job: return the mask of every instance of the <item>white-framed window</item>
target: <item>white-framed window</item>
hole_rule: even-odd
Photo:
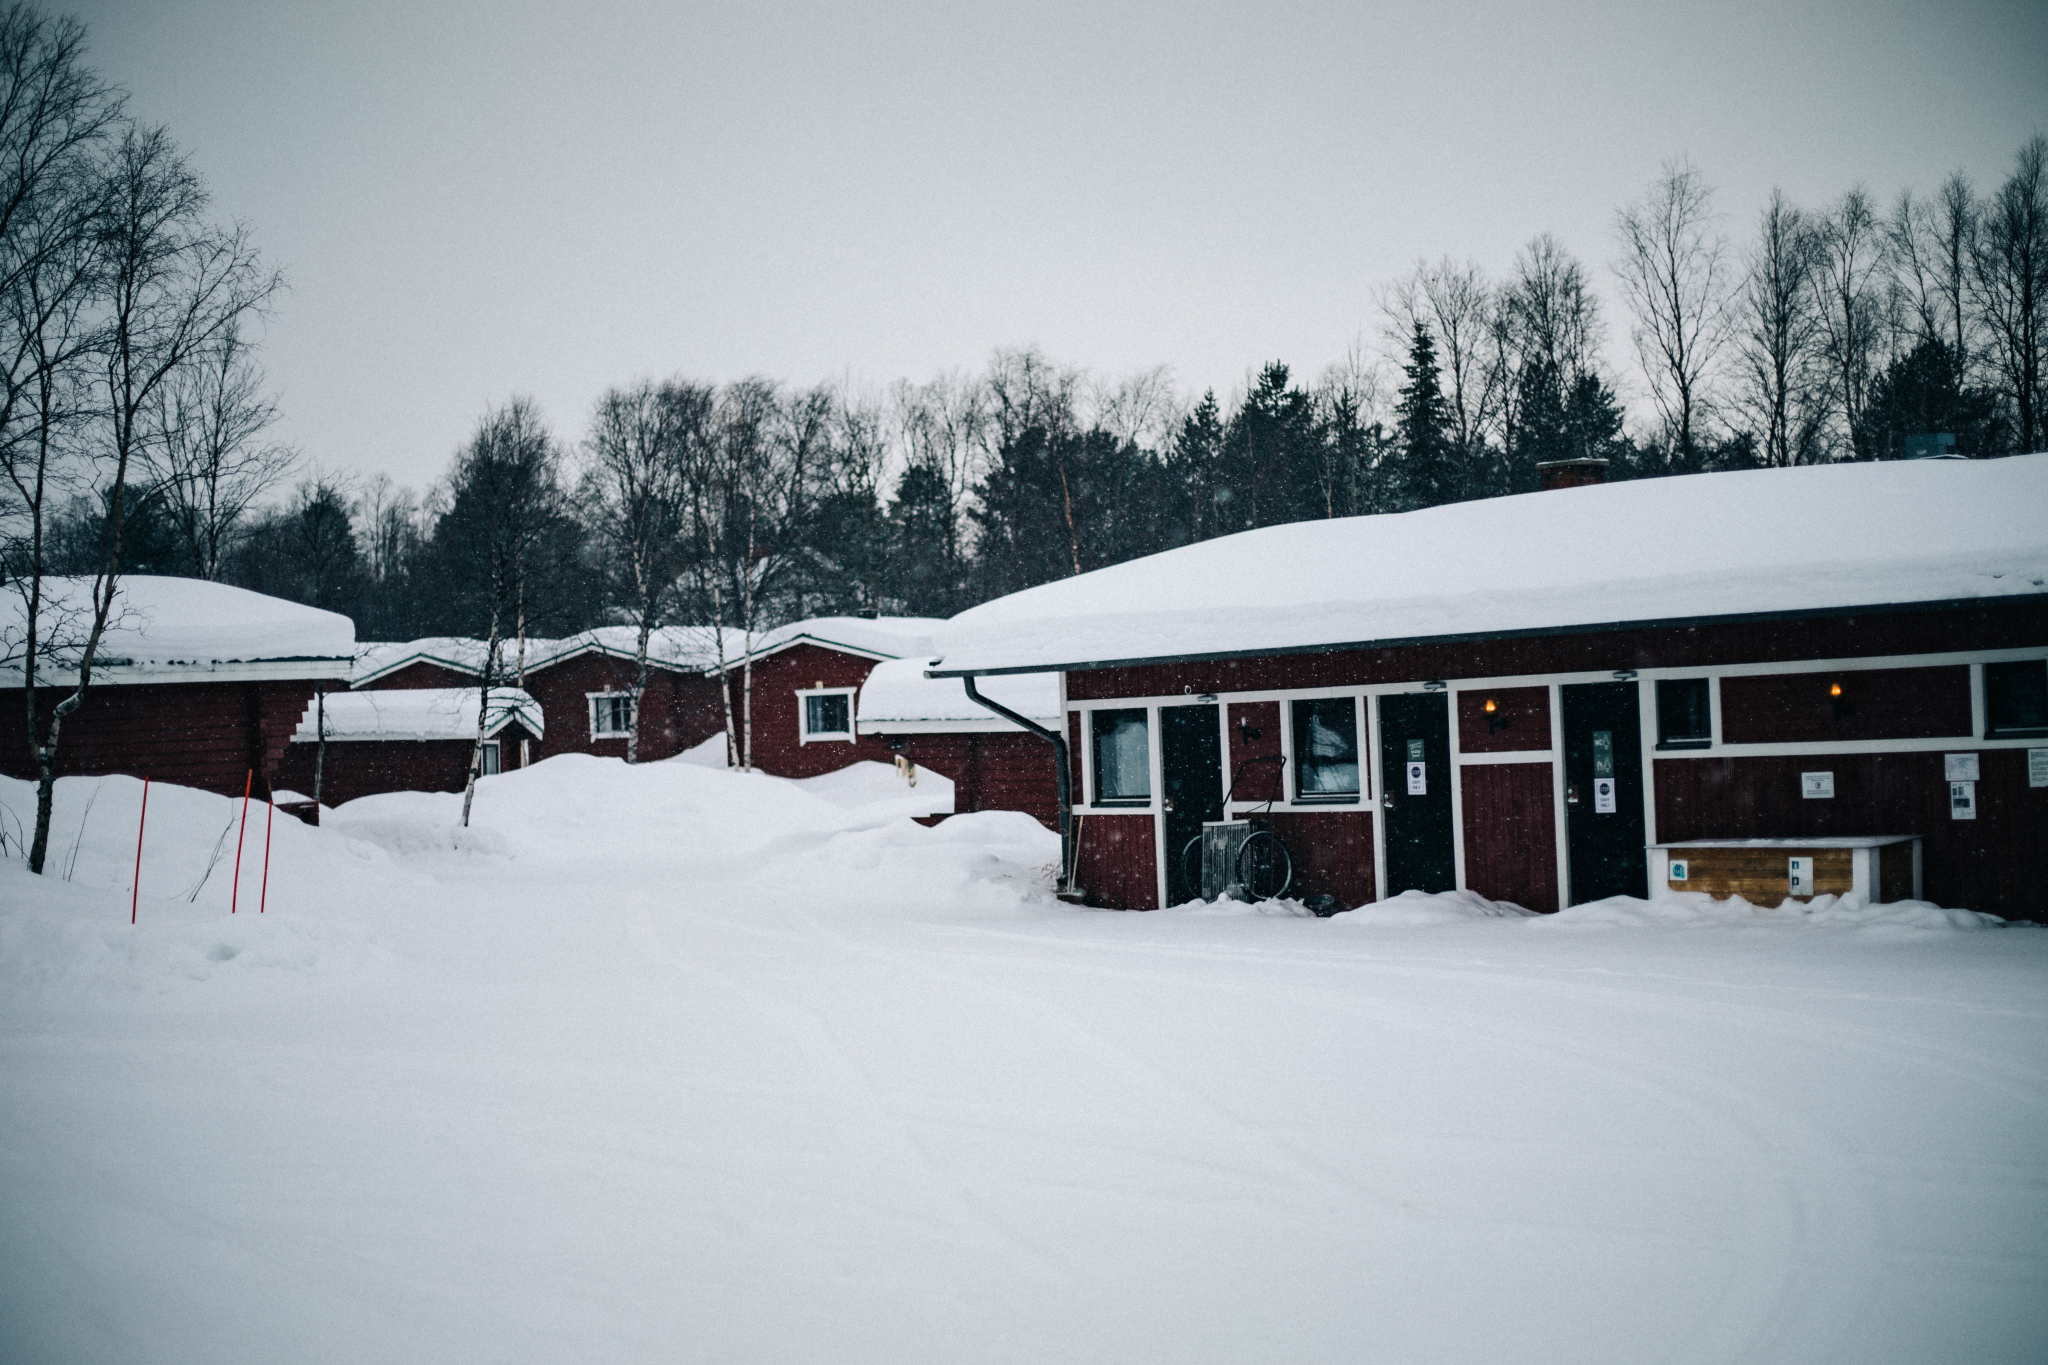
[[[483,742],[481,749],[479,772],[481,776],[497,775],[501,770],[501,750],[499,741],[491,740]]]
[[[1351,696],[1295,699],[1289,704],[1294,771],[1295,801],[1303,803],[1356,803],[1361,797],[1361,771],[1357,699]]]
[[[1095,709],[1090,713],[1095,805],[1100,806],[1149,806],[1152,797],[1149,734],[1149,707]]]
[[[839,741],[852,742],[854,737],[855,688],[822,688],[797,691],[801,742]]]
[[[590,710],[590,734],[592,739],[625,738],[632,734],[635,720],[635,707],[631,692],[605,692],[587,694]]]

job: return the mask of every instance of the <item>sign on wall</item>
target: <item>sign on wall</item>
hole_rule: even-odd
[[[1981,780],[1979,768],[1979,755],[1975,753],[1950,753],[1944,755],[1944,779],[1951,782],[1975,782]]]
[[[1807,799],[1832,799],[1836,796],[1834,777],[1832,770],[1818,772],[1801,772],[1802,798]]]
[[[2032,748],[2027,751],[2028,769],[2028,785],[2034,788],[2048,787],[2048,748]]]
[[[1950,808],[1952,819],[1959,820],[1975,820],[1977,816],[1975,793],[1976,781],[1956,781],[1950,783]]]

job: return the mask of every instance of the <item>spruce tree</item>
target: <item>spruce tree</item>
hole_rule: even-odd
[[[1408,363],[1403,366],[1406,382],[1399,391],[1396,426],[1401,462],[1400,495],[1405,508],[1429,507],[1455,501],[1463,495],[1462,481],[1449,431],[1448,413],[1442,391],[1434,342],[1425,325],[1415,323]]]

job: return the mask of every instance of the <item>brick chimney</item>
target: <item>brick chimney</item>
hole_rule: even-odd
[[[1609,462],[1604,458],[1590,457],[1541,462],[1536,467],[1539,474],[1541,490],[1546,491],[1602,484],[1605,480]]]

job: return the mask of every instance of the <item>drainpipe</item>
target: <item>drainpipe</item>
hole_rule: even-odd
[[[1068,747],[1065,737],[984,696],[977,689],[974,675],[963,675],[962,680],[966,695],[970,700],[1048,741],[1055,747],[1055,754],[1061,858],[1056,894],[1070,892],[1069,871],[1072,866],[1072,799]]]

